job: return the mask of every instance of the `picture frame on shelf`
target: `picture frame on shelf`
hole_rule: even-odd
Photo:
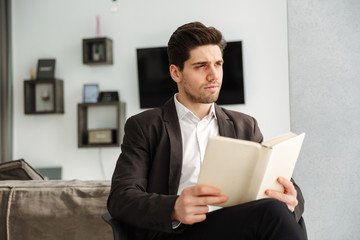
[[[83,102],[86,103],[96,103],[98,101],[99,89],[98,84],[84,84],[83,91]]]
[[[38,60],[37,71],[37,75],[36,79],[43,80],[47,80],[54,79],[55,77],[55,66],[56,60],[54,59],[40,59]]]
[[[117,91],[103,91],[101,92],[100,92],[98,100],[100,101],[98,102],[114,102],[119,101],[119,95]]]

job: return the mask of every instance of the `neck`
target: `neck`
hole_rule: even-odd
[[[196,116],[201,120],[203,118],[207,115],[209,114],[211,107],[212,103],[195,103],[185,98],[184,98],[178,93],[176,96],[177,100],[183,105],[187,108]]]

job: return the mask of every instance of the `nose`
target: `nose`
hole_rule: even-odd
[[[221,69],[216,66],[212,65],[208,68],[207,81],[211,82],[219,79]]]

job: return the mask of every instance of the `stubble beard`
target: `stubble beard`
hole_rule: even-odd
[[[217,82],[215,82],[211,84],[216,84],[219,86],[219,90],[216,92],[207,94],[201,93],[199,95],[195,95],[191,93],[187,87],[187,84],[184,85],[183,89],[186,96],[192,101],[196,103],[208,104],[211,103],[216,102],[218,98],[221,86],[222,85]],[[202,89],[207,85],[202,85],[200,89]]]

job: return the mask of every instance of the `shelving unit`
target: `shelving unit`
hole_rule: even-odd
[[[63,80],[58,79],[42,80],[44,79],[38,80],[24,80],[24,110],[25,114],[52,114],[56,113],[63,114],[64,112],[64,93]]]
[[[79,103],[78,106],[78,147],[81,148],[104,147],[115,147],[120,146],[123,136],[123,131],[125,120],[125,116],[126,104],[123,102],[100,102],[96,103]],[[89,109],[95,108],[93,110],[104,108],[106,107],[114,107],[116,114],[115,112],[116,120],[115,118],[116,124],[115,128],[110,128],[105,125],[97,128],[100,129],[104,129],[111,130],[113,134],[113,139],[111,143],[89,143],[89,130],[95,130],[93,129],[89,129],[89,121],[91,121],[89,113]],[[101,125],[105,120],[107,116],[100,116],[104,118],[104,121],[99,121],[97,125]]]

